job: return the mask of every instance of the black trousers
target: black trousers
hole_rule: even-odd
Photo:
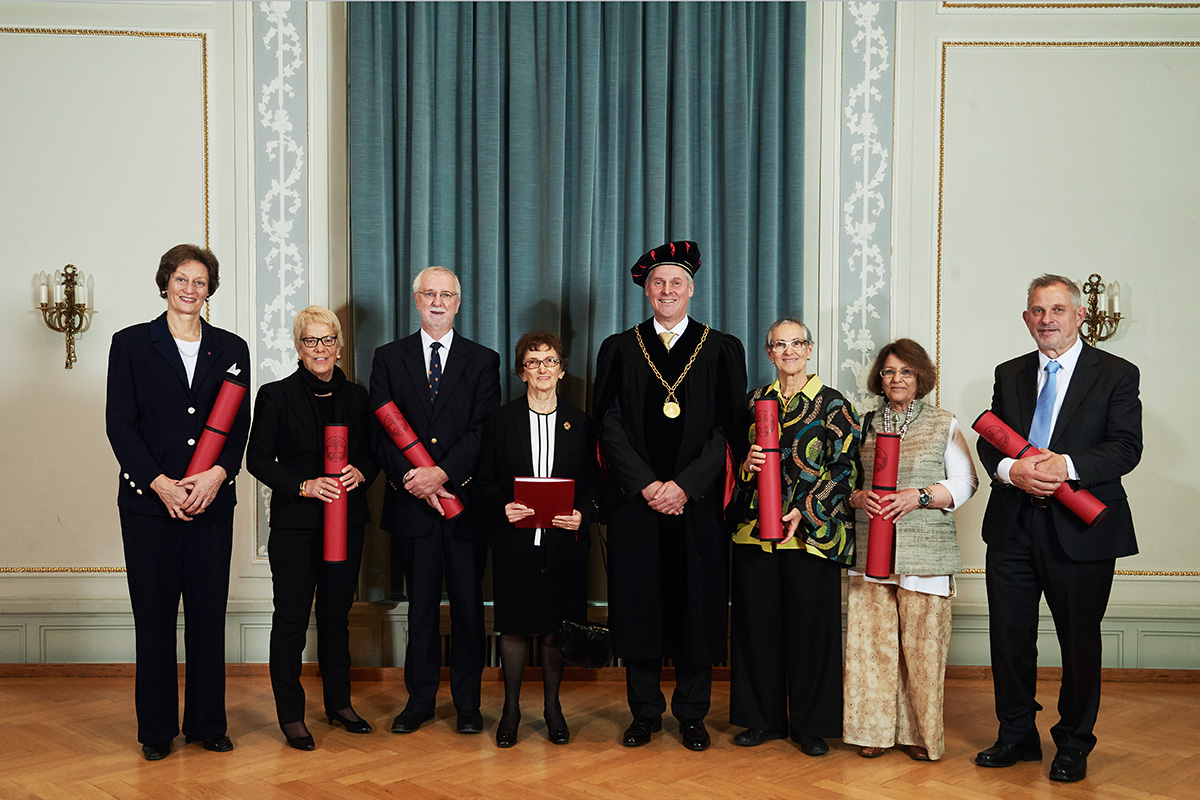
[[[1090,753],[1096,743],[1093,730],[1098,714],[1101,690],[1101,624],[1111,590],[1116,559],[1082,562],[1069,559],[1057,543],[1050,510],[1024,505],[1003,547],[988,546],[986,557],[991,657],[1000,741],[1016,745],[1037,738],[1036,713],[1041,707],[1036,700],[1037,639],[1040,597],[1044,594],[1054,620],[1061,651],[1063,673],[1058,702],[1059,722],[1050,730],[1057,747],[1073,747]]]
[[[756,545],[734,544],[732,558],[732,616],[730,721],[733,725],[801,736],[841,737],[842,715],[841,565],[798,550],[779,550],[769,554]]]
[[[440,674],[440,607],[444,577],[449,598],[451,622],[450,683],[453,702],[458,711],[477,711],[480,704],[480,685],[485,656],[485,639],[481,582],[486,558],[486,545],[478,540],[450,535],[452,527],[463,523],[451,522],[443,525],[437,533],[419,538],[392,536],[393,547],[399,548],[408,590],[408,613],[409,635],[405,657],[404,678],[409,697],[405,708],[424,714],[434,710]]]
[[[311,529],[271,529],[268,547],[272,578],[274,607],[270,640],[269,669],[279,723],[283,724],[304,720],[305,695],[301,682],[301,662],[316,593],[317,659],[322,680],[324,707],[329,712],[351,706],[349,670],[351,665],[349,645],[348,616],[357,586],[364,539],[364,526],[349,526],[347,532],[347,559],[343,562],[324,562],[323,557],[323,531]]]
[[[182,731],[189,738],[206,738],[227,733],[225,702],[225,622],[232,544],[233,510],[200,514],[190,522],[120,510],[120,516],[127,575],[135,626],[136,650],[135,704],[138,722],[138,741],[146,745],[171,742],[180,732],[177,666],[177,636],[179,604],[182,598],[184,613],[185,686]]]
[[[664,659],[628,659],[624,661],[626,672],[627,698],[631,713],[636,718],[660,719],[666,709],[666,701],[661,689],[661,675]],[[712,666],[695,664],[674,660],[676,683],[671,702],[671,710],[676,719],[681,721],[702,720],[709,711],[711,700]]]

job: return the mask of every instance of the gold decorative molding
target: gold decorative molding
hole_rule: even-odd
[[[1083,48],[1087,47],[1110,48],[1137,47],[1157,48],[1170,47],[1200,47],[1200,41],[1189,40],[1169,41],[995,41],[974,40],[970,41],[943,41],[942,46],[940,81],[937,197],[936,286],[935,364],[937,371],[934,390],[936,406],[940,404],[941,326],[942,300],[945,144],[947,70],[948,53],[951,47],[1050,48],[1070,47]],[[1196,7],[1200,8],[1200,3],[1194,3]]]
[[[1119,576],[1171,577],[1184,577],[1188,578],[1195,577],[1200,577],[1200,571],[1146,570],[1114,570],[1114,575]],[[986,575],[986,569],[980,568],[961,569],[960,574],[971,574]]]
[[[82,36],[100,36],[144,38],[193,39],[200,41],[201,48],[201,58],[203,138],[204,190],[204,247],[210,247],[210,184],[207,50],[207,34],[202,32],[166,31],[113,30],[109,29],[12,27],[0,26],[0,34],[20,34]]]
[[[1110,2],[1052,3],[1032,2],[1028,3],[1012,2],[953,2],[949,0],[943,0],[942,7],[950,9],[987,10],[1022,10],[1026,9],[1041,10],[1109,10],[1178,9],[1200,9],[1200,2]]]
[[[202,32],[121,30],[78,28],[45,28],[0,26],[0,34],[21,34],[75,36],[101,36],[143,38],[189,39],[200,41],[201,49],[202,115],[204,206],[204,247],[210,247],[210,167],[207,50],[207,34]],[[0,566],[0,574],[117,574],[126,572],[125,567],[30,567]]]

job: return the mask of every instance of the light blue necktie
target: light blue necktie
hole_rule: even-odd
[[[1029,437],[1029,441],[1033,446],[1043,449],[1048,447],[1052,431],[1051,426],[1057,393],[1057,373],[1062,366],[1056,361],[1051,359],[1046,366],[1047,374],[1047,380],[1038,397]]]

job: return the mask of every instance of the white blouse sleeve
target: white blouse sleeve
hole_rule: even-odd
[[[944,458],[947,477],[939,482],[949,490],[952,498],[952,505],[946,510],[953,510],[959,507],[973,496],[979,485],[973,461],[964,437],[958,425],[956,418],[952,418]]]

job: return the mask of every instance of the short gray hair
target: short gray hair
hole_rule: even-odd
[[[1077,283],[1069,278],[1061,275],[1046,273],[1032,280],[1029,286],[1027,294],[1027,309],[1031,301],[1033,292],[1038,289],[1061,285],[1069,291],[1074,308],[1079,308],[1083,305],[1081,291]]]
[[[765,341],[765,349],[769,351],[772,349],[773,341],[773,331],[784,324],[794,324],[800,326],[804,331],[804,341],[811,346],[815,344],[808,326],[798,318],[789,316],[785,316],[772,323],[768,330]]]
[[[458,277],[450,270],[442,266],[431,266],[424,269],[413,279],[412,287],[412,291],[415,295],[419,291],[422,279],[428,274],[443,274],[448,275],[455,281],[455,292],[461,295],[461,287]]]

